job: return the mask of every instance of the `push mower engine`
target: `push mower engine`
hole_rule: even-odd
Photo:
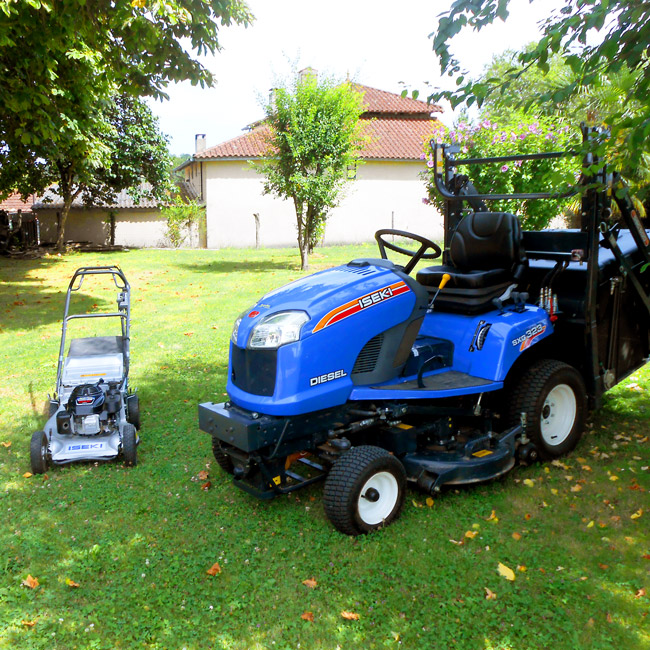
[[[69,398],[66,408],[57,413],[56,422],[58,433],[89,436],[112,433],[118,430],[117,418],[122,404],[122,399],[117,381],[106,384],[101,380],[95,384],[85,384],[75,387]]]

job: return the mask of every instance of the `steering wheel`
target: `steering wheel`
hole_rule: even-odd
[[[380,252],[382,259],[387,259],[386,249],[411,257],[411,259],[402,270],[408,275],[421,259],[435,259],[441,256],[442,252],[439,246],[427,238],[411,233],[405,231],[389,229],[381,229],[376,232],[375,236]],[[399,246],[384,239],[385,235],[395,236],[413,240],[420,243],[420,247],[416,252]],[[428,249],[432,249],[433,253],[425,253]]]

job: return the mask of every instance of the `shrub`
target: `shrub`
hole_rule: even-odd
[[[461,145],[460,158],[481,158],[558,151],[569,151],[579,143],[579,133],[573,131],[567,126],[560,125],[547,118],[534,118],[519,116],[516,120],[505,126],[500,126],[486,118],[475,124],[461,120],[452,130],[440,125],[433,130],[432,137],[435,141]],[[458,167],[459,174],[468,174],[479,193],[497,193],[564,192],[575,183],[580,172],[580,159],[574,155],[561,158],[540,160],[493,163]],[[523,229],[532,230],[545,228],[555,216],[562,214],[570,199],[490,201],[490,209],[515,213],[520,217]],[[433,160],[430,146],[427,141],[422,159],[427,161],[427,168],[422,174],[428,193],[428,200],[442,211],[444,201],[435,188],[433,173]]]

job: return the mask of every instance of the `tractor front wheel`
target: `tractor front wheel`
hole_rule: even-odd
[[[575,368],[563,362],[547,359],[535,363],[523,374],[511,396],[509,415],[512,424],[518,423],[523,412],[526,416],[526,433],[531,442],[536,446],[542,458],[547,459],[557,458],[571,451],[577,444],[582,434],[587,407],[585,386],[581,375]]]
[[[234,465],[230,456],[224,452],[218,439],[213,437],[212,440],[212,449],[215,460],[222,470],[227,473],[232,475],[234,470]]]
[[[344,534],[353,535],[364,534],[388,525],[399,516],[404,502],[406,489],[406,472],[401,462],[384,449],[373,446],[359,446],[351,449],[334,464],[326,480],[324,488],[324,506],[326,515],[337,529]]]

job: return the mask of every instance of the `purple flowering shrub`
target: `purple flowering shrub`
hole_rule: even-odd
[[[521,117],[507,126],[502,127],[486,118],[476,124],[461,121],[452,130],[438,124],[431,136],[439,142],[461,145],[459,159],[493,157],[569,150],[578,146],[580,139],[579,133],[566,126],[561,126],[546,118]],[[479,193],[523,193],[549,191],[561,193],[574,184],[580,172],[580,160],[576,157],[529,161],[511,161],[458,167],[459,173],[468,174]],[[511,212],[519,216],[524,229],[533,230],[545,228],[555,216],[562,215],[570,199],[489,201],[490,210]],[[429,201],[442,211],[443,201],[435,189],[433,174],[433,161],[429,142],[425,142],[422,158],[428,167],[421,174],[426,184]]]

